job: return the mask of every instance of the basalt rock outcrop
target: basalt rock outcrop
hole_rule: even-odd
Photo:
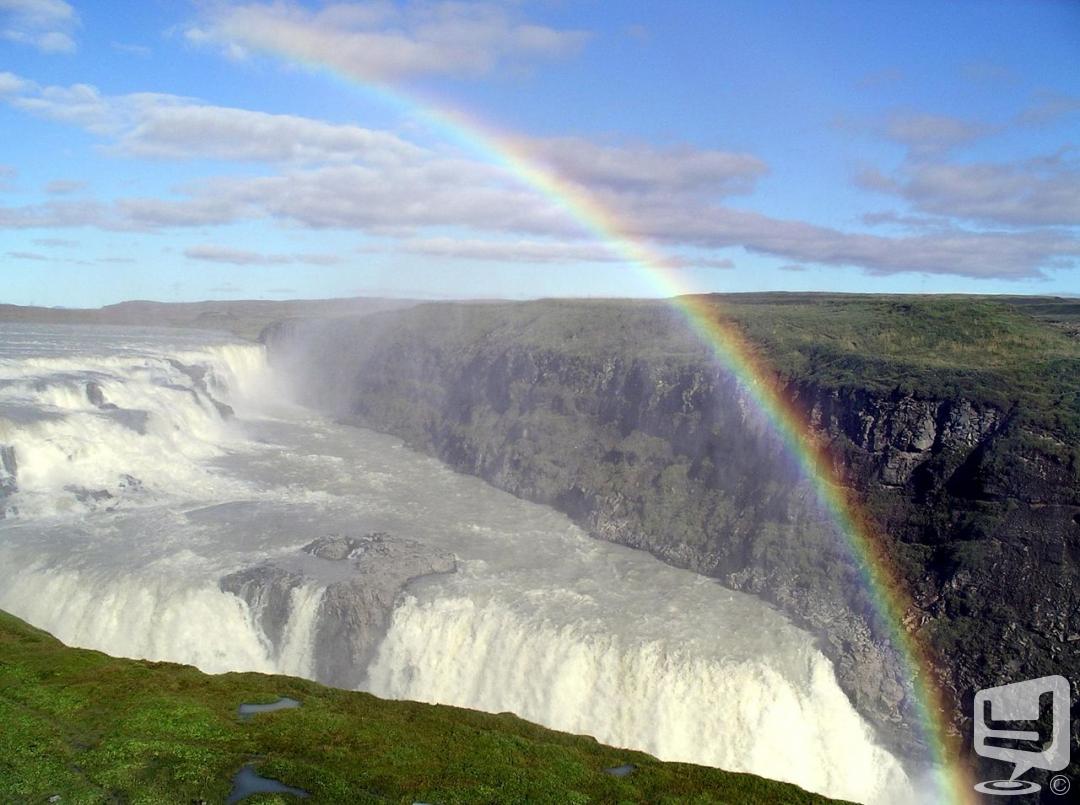
[[[456,567],[454,556],[416,541],[394,537],[380,532],[356,536],[326,536],[307,544],[297,553],[229,574],[220,580],[221,590],[237,595],[247,603],[271,650],[278,659],[297,636],[289,634],[290,624],[303,615],[298,611],[306,591],[315,593],[309,600],[317,603],[312,622],[314,633],[310,646],[316,680],[342,688],[357,688],[365,682],[367,666],[387,628],[396,598],[408,582],[430,574],[454,572]]]
[[[17,459],[14,447],[0,444],[0,519],[5,519],[7,510],[6,500],[18,490],[17,469]]]
[[[193,393],[197,400],[200,393],[206,397],[223,419],[231,418],[235,413],[232,407],[216,399],[213,395],[207,381],[208,368],[200,365],[188,365],[170,357],[167,362],[175,369],[189,378],[193,387]]]
[[[522,305],[434,305],[357,320],[283,322],[263,332],[273,360],[303,388],[307,401],[350,421],[397,435],[411,445],[514,494],[560,509],[597,537],[636,547],[772,601],[796,621],[816,633],[854,704],[894,747],[913,749],[919,740],[909,672],[888,634],[897,624],[884,622],[856,552],[769,418],[753,401],[747,382],[718,364],[665,306],[631,302],[541,303]],[[856,376],[855,382],[827,382],[799,368],[777,373],[781,396],[810,422],[812,434],[869,521],[858,529],[912,597],[899,625],[931,648],[935,672],[951,700],[943,717],[960,734],[969,734],[971,697],[978,688],[1056,672],[1080,680],[1080,484],[1071,446],[1051,429],[1033,426],[1013,406],[952,384],[885,384],[873,373]]]

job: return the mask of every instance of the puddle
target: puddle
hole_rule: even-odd
[[[297,708],[301,706],[300,702],[288,697],[283,697],[275,702],[263,704],[253,704],[241,703],[238,709],[239,716],[243,719],[247,719],[254,715],[265,712],[271,712],[276,710]]]
[[[244,765],[236,774],[233,779],[233,788],[225,805],[237,803],[249,796],[260,793],[275,793],[288,794],[302,798],[310,796],[309,792],[302,789],[289,786],[278,781],[264,777],[256,773],[251,765]]]
[[[615,777],[626,777],[636,770],[636,766],[632,764],[625,764],[605,769],[605,773]]]

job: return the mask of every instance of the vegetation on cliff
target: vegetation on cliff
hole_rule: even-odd
[[[638,547],[768,599],[818,634],[853,702],[891,739],[902,743],[912,735],[908,673],[873,613],[873,602],[854,561],[781,444],[675,308],[663,301],[545,300],[527,303],[438,303],[360,319],[286,324],[266,332],[274,357],[296,375],[314,404],[391,434],[522,497],[557,507],[598,537]],[[1060,300],[801,294],[710,295],[707,302],[748,340],[825,443],[876,525],[875,531],[915,599],[904,621],[936,651],[945,685],[954,692],[952,717],[960,734],[969,734],[966,711],[975,689],[1028,676],[1080,672],[1075,646],[1080,644],[1080,399],[1080,302]]]
[[[1075,328],[1080,322],[1080,300],[1046,300],[952,296],[870,296],[771,294],[713,296],[718,314],[733,320],[782,375],[822,386],[902,393],[941,399],[961,397],[1014,413],[1028,421],[1080,445],[1080,341]]]
[[[311,792],[310,802],[336,803],[553,803],[655,802],[822,803],[831,801],[788,784],[687,764],[663,763],[645,754],[600,745],[593,739],[544,729],[507,714],[494,715],[450,707],[381,700],[371,695],[328,688],[301,679],[245,673],[210,676],[188,666],[113,658],[98,652],[71,648],[5,613],[0,613],[0,801],[79,803],[225,802],[234,776],[245,764],[255,764],[256,773]],[[239,719],[240,703],[273,702],[283,695],[301,701],[302,707]],[[293,802],[290,796],[258,794],[245,802]],[[625,764],[636,766],[631,774],[619,778],[604,771]]]

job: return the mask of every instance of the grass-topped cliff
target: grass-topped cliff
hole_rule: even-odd
[[[873,611],[873,600],[843,539],[816,505],[812,490],[746,396],[668,302],[636,300],[545,300],[487,305],[438,303],[351,320],[285,323],[266,332],[273,358],[298,378],[311,403],[384,431],[521,497],[555,506],[600,538],[631,545],[766,598],[818,635],[853,703],[892,740],[903,743],[913,735],[909,675]],[[913,597],[903,623],[933,650],[958,735],[970,734],[967,709],[977,688],[1053,673],[1080,676],[1080,300],[802,294],[739,294],[707,297],[712,313],[740,331],[774,373],[781,390],[803,412],[874,523],[874,533]]]
[[[593,739],[544,729],[507,714],[493,715],[450,707],[382,700],[367,694],[331,689],[301,679],[246,673],[209,676],[187,666],[112,658],[99,652],[68,648],[48,635],[0,611],[0,803],[45,802],[58,795],[60,803],[223,803],[229,797],[233,775],[250,762],[259,774],[308,791],[315,803],[618,803],[822,803],[832,801],[784,783],[687,764],[663,763],[642,753],[602,746]],[[300,700],[302,707],[239,719],[239,704],[276,701],[281,695]],[[288,802],[290,796],[258,794],[244,802]],[[629,776],[615,777],[604,770],[626,763],[637,767]]]
[[[865,296],[785,294],[749,294],[714,297],[717,313],[735,321],[748,339],[765,353],[769,363],[785,376],[824,386],[843,387],[941,397],[960,396],[1005,410],[1014,410],[1020,416],[1080,444],[1080,299],[1066,300],[948,296]]]

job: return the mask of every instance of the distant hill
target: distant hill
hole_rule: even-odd
[[[205,301],[186,303],[167,303],[141,300],[127,301],[95,309],[53,308],[0,304],[0,322],[16,321],[67,324],[91,324],[173,327],[226,331],[244,338],[254,339],[263,328],[271,322],[287,318],[352,316],[410,307],[416,304],[415,300],[359,297],[342,299],[298,300],[255,300]]]

